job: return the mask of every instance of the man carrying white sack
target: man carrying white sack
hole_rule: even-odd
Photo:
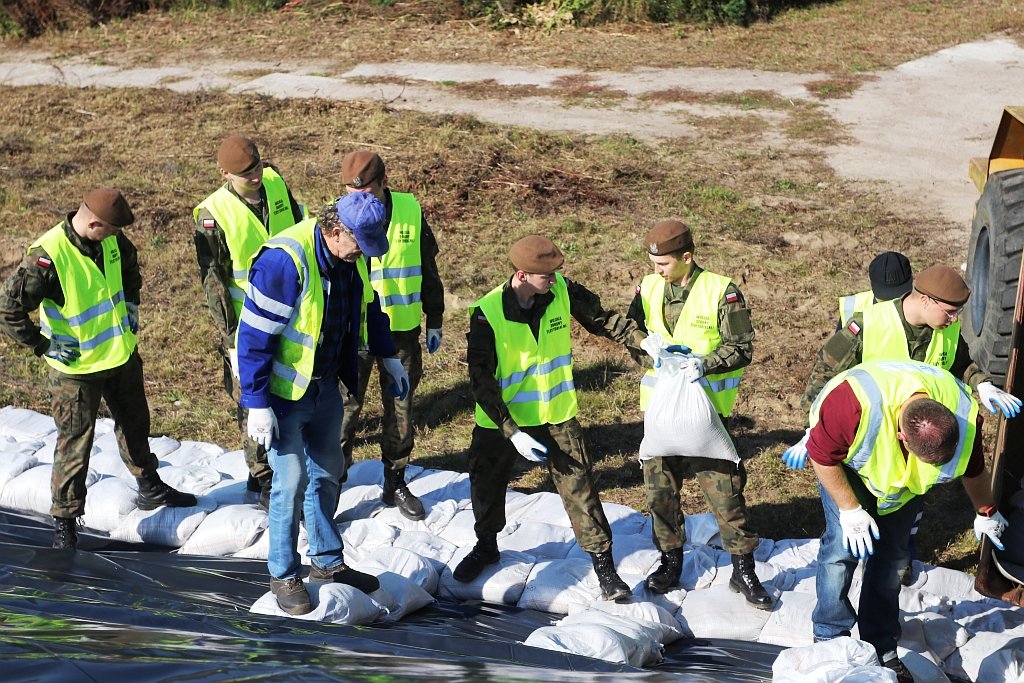
[[[641,281],[627,315],[639,326],[629,346],[635,358],[648,364],[646,353],[658,367],[663,350],[681,347],[693,355],[681,363],[680,370],[689,381],[700,383],[722,421],[730,415],[744,369],[751,362],[754,336],[750,314],[740,290],[728,278],[705,270],[694,262],[694,241],[689,227],[678,220],[664,220],[657,223],[642,241],[655,270]],[[771,610],[774,602],[756,576],[753,554],[760,538],[750,527],[744,496],[746,474],[741,462],[725,459],[675,456],[649,458],[642,461],[648,507],[652,513],[654,541],[662,554],[660,566],[645,580],[648,589],[663,594],[678,584],[682,568],[685,529],[679,494],[685,476],[693,472],[718,523],[724,548],[732,555],[733,573],[728,586],[757,609]],[[643,377],[640,388],[641,409],[646,412],[657,376],[653,367]]]

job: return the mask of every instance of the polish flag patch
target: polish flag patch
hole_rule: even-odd
[[[859,335],[861,328],[855,321],[851,321],[847,326],[847,329],[854,335]]]
[[[37,264],[41,267],[47,269],[51,268],[52,262],[49,258],[41,256],[37,260]]]
[[[216,227],[216,223],[215,219],[207,218],[208,219],[203,219],[202,224],[203,229],[212,229]]]
[[[489,326],[489,322],[485,316],[481,314],[476,316],[475,317],[476,321],[478,322]]]
[[[733,292],[728,292],[725,297],[726,303],[733,303],[738,301],[739,297],[737,293]]]

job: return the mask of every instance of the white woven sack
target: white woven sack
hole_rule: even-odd
[[[874,648],[865,642],[847,637],[843,637],[806,646],[784,650],[773,663],[773,683],[896,683],[896,676],[894,671],[880,667]]]
[[[677,619],[681,625],[699,638],[723,638],[750,641],[756,640],[769,617],[768,612],[751,607],[742,595],[732,592],[728,587],[716,587],[689,592],[683,601]]]
[[[363,625],[372,623],[386,616],[388,610],[366,594],[349,585],[337,583],[307,583],[306,589],[310,596],[313,609],[310,613],[303,615],[289,615],[280,609],[273,593],[268,591],[255,602],[250,609],[250,613],[288,617],[296,619],[352,625]]]
[[[512,551],[502,552],[498,563],[486,566],[476,578],[469,582],[463,583],[455,580],[451,573],[472,549],[469,545],[459,549],[452,558],[449,564],[440,577],[439,595],[460,600],[474,599],[509,604],[515,604],[519,601],[534,564],[532,556]]]
[[[119,527],[124,517],[136,509],[137,490],[134,479],[130,481],[116,477],[105,477],[87,488],[87,492],[83,524],[88,528],[109,533]]]
[[[51,491],[52,465],[46,464],[30,468],[10,480],[0,493],[0,507],[22,511],[34,512],[41,515],[49,516],[52,502]],[[86,485],[90,486],[98,480],[96,473],[89,469],[86,479]]]
[[[0,454],[0,490],[2,490],[7,483],[24,472],[38,465],[38,459],[30,452],[14,452],[7,450],[3,450]]]
[[[267,515],[255,506],[242,504],[218,508],[205,517],[181,547],[180,552],[184,554],[215,556],[227,556],[232,555],[253,544],[267,526]]]
[[[375,601],[387,609],[388,613],[384,620],[389,621],[397,621],[403,618],[408,614],[416,611],[434,602],[434,597],[415,582],[399,574],[387,571],[375,572],[371,570],[367,573],[374,574],[380,583],[380,588],[369,595]]]
[[[550,626],[537,629],[524,641],[524,645],[555,651],[575,654],[613,662],[643,666],[650,656],[649,646],[651,642],[643,643],[635,641],[608,627],[594,624],[584,624],[573,626]]]

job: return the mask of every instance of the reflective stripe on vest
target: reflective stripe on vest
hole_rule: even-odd
[[[193,210],[193,216],[196,221],[201,210],[205,209],[211,213],[224,233],[231,261],[231,280],[229,291],[237,318],[241,314],[242,304],[247,288],[248,268],[253,257],[267,240],[295,224],[287,188],[282,178],[273,169],[263,168],[263,184],[269,209],[269,231],[243,200],[233,193],[226,184],[212,194]]]
[[[547,307],[540,322],[538,338],[535,339],[529,324],[508,321],[504,316],[502,302],[503,286],[497,287],[474,304],[486,317],[494,333],[497,359],[496,378],[500,385],[503,399],[516,423],[521,426],[536,426],[544,424],[559,424],[577,416],[577,399],[572,371],[572,351],[570,329],[570,307],[567,287],[562,275],[556,275],[556,282],[552,289],[555,298]],[[475,411],[477,425],[494,430],[497,426],[477,403]]]
[[[703,270],[694,282],[674,329],[669,332],[664,317],[664,300],[666,281],[660,275],[650,274],[641,281],[641,296],[648,332],[661,334],[667,344],[681,344],[689,347],[695,356],[702,357],[710,353],[722,343],[718,327],[718,307],[731,281],[726,277]],[[741,368],[736,370],[708,374],[699,380],[719,415],[730,416],[745,369]],[[640,400],[641,410],[646,410],[656,381],[656,372],[650,368],[642,378],[640,386]]]
[[[910,360],[909,347],[904,325],[895,306],[901,305],[901,300],[882,302],[869,306],[863,312],[864,325],[862,357],[863,361],[888,359],[897,360]],[[961,323],[957,321],[940,330],[934,330],[923,362],[947,370],[953,365],[960,334]]]
[[[839,298],[839,316],[841,325],[845,326],[852,317],[874,303],[873,291],[865,291]]]
[[[933,486],[961,476],[966,469],[974,447],[978,406],[968,389],[945,370],[918,361],[871,361],[839,374],[828,383],[813,404],[810,415],[811,427],[818,423],[820,407],[826,396],[844,381],[848,381],[861,406],[861,419],[853,442],[844,463],[856,471],[877,500],[878,513],[883,515],[896,511],[916,496],[923,494]],[[904,402],[914,393],[923,393],[947,407],[955,415],[959,428],[959,436],[954,458],[940,467],[928,464],[915,457],[904,458],[897,436],[899,416]]]
[[[371,259],[370,278],[373,288],[379,293],[382,309],[389,315],[391,329],[396,332],[416,329],[420,325],[422,313],[421,293],[422,279],[421,238],[422,214],[420,206],[412,194],[391,192],[392,206],[391,219],[387,235],[390,249],[383,256]]]
[[[62,307],[49,298],[40,303],[40,328],[45,337],[78,342],[81,357],[67,365],[44,355],[44,360],[57,371],[66,374],[86,374],[115,368],[124,364],[136,348],[136,337],[130,330],[122,283],[121,258],[116,236],[107,237],[100,243],[103,254],[103,272],[68,239],[61,222],[35,241],[29,249],[42,248],[50,258],[60,280],[65,301]]]

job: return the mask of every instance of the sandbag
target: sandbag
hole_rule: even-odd
[[[297,619],[352,625],[363,625],[372,623],[387,616],[387,609],[359,590],[349,585],[337,583],[307,583],[306,589],[310,596],[313,609],[310,613],[303,615],[290,615],[279,608],[272,592],[268,591],[255,602],[250,609],[250,613],[279,616]]]
[[[571,653],[608,661],[641,666],[650,656],[649,643],[639,643],[623,635],[608,627],[594,624],[585,624],[576,626],[550,626],[537,629],[524,641],[525,645],[561,652]]]
[[[802,647],[784,650],[773,664],[773,683],[897,683],[895,671],[881,667],[873,647],[865,642],[847,637],[843,637]]]
[[[397,621],[414,612],[434,602],[434,597],[415,582],[397,573],[388,571],[367,571],[376,576],[380,584],[380,588],[369,595],[373,600],[387,609],[386,621]]]
[[[644,436],[639,449],[640,460],[657,457],[674,456],[705,457],[739,462],[739,456],[716,410],[702,387],[703,378],[697,382],[688,381],[678,368],[678,354],[663,358],[661,366],[656,372],[656,383],[644,416]]]
[[[669,610],[652,602],[644,601],[635,601],[627,603],[622,603],[611,601],[596,601],[588,606],[571,605],[569,609],[570,616],[589,611],[598,612],[632,620],[640,624],[651,632],[652,636],[659,642],[663,644],[669,644],[681,638],[685,635],[678,622]]]
[[[230,556],[250,546],[267,527],[267,514],[252,505],[231,505],[214,510],[202,520],[198,527],[188,538],[179,551],[183,554],[189,554],[215,556]]]
[[[555,624],[560,628],[595,625],[610,628],[624,638],[634,643],[634,653],[630,663],[640,667],[660,661],[664,649],[660,641],[661,627],[658,623],[642,621],[597,610],[585,610],[572,613]]]
[[[87,488],[83,524],[88,528],[109,533],[119,527],[123,518],[137,508],[137,492],[134,479],[130,481],[116,477],[105,477]]]
[[[746,602],[745,598],[740,594],[732,592],[729,588],[716,586],[705,590],[693,591],[686,594],[679,613],[676,617],[682,626],[699,638],[724,638],[751,641],[756,641],[771,613],[754,608]]]
[[[472,546],[463,546],[457,551],[440,577],[440,595],[460,600],[473,599],[510,604],[515,604],[519,601],[534,564],[534,558],[529,555],[512,551],[502,552],[498,563],[486,566],[480,574],[470,582],[464,583],[455,580],[452,573],[465,556],[472,550]]]

